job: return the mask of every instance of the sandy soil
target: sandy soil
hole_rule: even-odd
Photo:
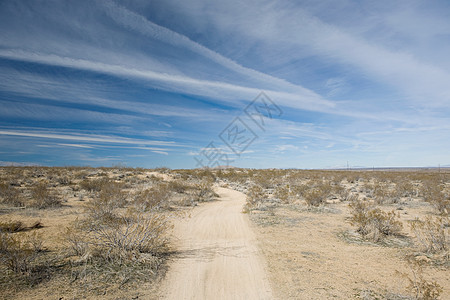
[[[415,251],[398,242],[398,245],[384,246],[367,243],[358,243],[350,242],[345,238],[340,237],[340,233],[354,230],[347,220],[349,214],[347,204],[329,205],[330,210],[322,212],[312,212],[304,210],[298,210],[293,207],[278,208],[271,212],[252,213],[251,218],[256,225],[254,231],[260,242],[259,246],[265,257],[268,267],[268,273],[273,289],[274,299],[386,299],[406,299],[394,295],[409,295],[407,291],[408,281],[397,272],[405,273],[412,278],[411,270],[405,260],[406,255]],[[448,269],[444,267],[437,267],[427,266],[424,271],[424,275],[427,280],[436,281],[444,288],[440,299],[450,299],[450,279]],[[414,215],[423,214],[424,208],[408,208],[403,211],[401,218],[404,221],[412,219]]]
[[[269,282],[265,270],[265,262],[258,249],[255,235],[251,229],[248,215],[242,213],[242,207],[245,202],[245,195],[239,192],[224,188],[217,188],[221,200],[201,205],[192,211],[191,217],[179,222],[175,226],[174,233],[177,239],[176,244],[178,253],[171,265],[162,289],[162,298],[171,299],[273,299]]]

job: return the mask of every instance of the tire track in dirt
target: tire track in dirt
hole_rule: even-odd
[[[248,216],[241,212],[245,201],[245,194],[225,188],[217,188],[221,200],[201,205],[194,209],[190,217],[175,224],[174,233],[177,239],[176,244],[179,253],[171,264],[162,288],[165,299],[273,299],[269,282],[265,270],[265,262],[256,244],[256,238],[250,227]]]

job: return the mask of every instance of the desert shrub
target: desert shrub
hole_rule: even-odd
[[[67,176],[60,176],[57,178],[57,182],[61,185],[70,185],[72,183],[70,178]]]
[[[422,187],[421,192],[423,197],[425,201],[431,204],[440,214],[444,215],[448,215],[450,211],[450,199],[449,195],[445,194],[444,190],[444,186],[440,184],[436,181],[424,181]]]
[[[112,181],[106,181],[102,186],[97,198],[101,201],[110,203],[116,207],[122,207],[126,204],[126,200],[128,196],[128,195],[123,189],[123,184]]]
[[[299,197],[303,197],[305,192],[309,190],[309,186],[306,184],[296,184],[291,186],[291,190],[292,194],[297,196]]]
[[[193,193],[196,200],[200,202],[208,201],[209,200],[215,197],[219,196],[214,192],[213,187],[213,182],[210,180],[203,180],[198,183],[194,185],[194,189]]]
[[[26,228],[22,221],[16,221],[6,220],[4,221],[0,221],[0,232],[12,233],[17,232],[23,231]]]
[[[341,190],[340,189],[338,196],[340,200],[344,202],[344,201],[353,202],[358,200],[358,195],[354,193],[352,193],[349,189],[345,188]]]
[[[100,191],[97,196],[93,198],[90,202],[86,204],[85,208],[90,218],[94,220],[113,222],[117,219],[114,212],[116,208],[124,207],[126,203],[127,194],[122,191],[122,184],[111,181],[107,181],[102,183],[102,187]]]
[[[10,233],[0,232],[0,263],[7,267],[9,270],[19,274],[29,273],[31,269],[33,261],[37,258],[38,253],[40,250],[35,247],[37,236],[33,242],[26,236],[22,235],[17,235]]]
[[[364,184],[366,190],[367,196],[374,199],[375,203],[379,204],[396,203],[401,199],[398,197],[395,189],[392,189],[391,183],[387,182],[385,178],[383,181],[381,177],[372,181],[374,182],[368,182]]]
[[[151,188],[139,191],[134,195],[133,203],[136,208],[142,211],[154,210],[158,210],[162,208],[167,208],[169,204],[168,201],[171,195],[171,190],[167,184],[159,184]]]
[[[0,183],[0,192],[1,202],[6,204],[15,206],[20,207],[24,206],[24,200],[21,193],[20,194],[20,190],[14,187],[9,184],[4,183]]]
[[[255,184],[260,186],[265,189],[273,188],[275,186],[273,173],[272,175],[270,172],[271,171],[265,171],[265,172],[261,170],[259,174],[253,178],[253,180],[255,183]]]
[[[280,186],[276,187],[274,194],[275,197],[279,199],[283,203],[289,203],[290,194],[290,190],[289,186],[285,185]]]
[[[68,230],[66,236],[67,241],[76,255],[83,256],[88,256],[95,260],[100,260],[112,264],[120,265],[124,262],[138,258],[142,254],[159,255],[167,250],[168,238],[167,232],[171,227],[169,220],[165,214],[157,211],[146,213],[131,209],[124,213],[114,213],[115,219],[112,223],[107,219],[93,220],[89,218],[76,223],[74,228]]]
[[[450,247],[449,222],[449,217],[435,217],[427,216],[424,220],[416,219],[410,223],[411,230],[412,230],[418,242],[425,252],[434,253],[449,251]]]
[[[258,185],[253,185],[249,190],[247,194],[246,201],[243,211],[247,213],[256,208],[261,202],[264,199],[265,195],[264,191],[262,187]]]
[[[117,259],[121,260],[126,259],[127,255],[131,252],[158,254],[164,250],[167,243],[167,238],[165,235],[168,227],[167,220],[163,214],[155,213],[145,216],[141,213],[129,213],[120,217],[120,221],[113,224],[103,224],[94,228],[90,233],[90,237],[88,244],[94,247],[100,255],[109,260],[113,260]]]
[[[325,203],[328,196],[329,195],[327,191],[319,188],[313,188],[305,192],[303,196],[305,201],[308,206],[312,206],[317,207]]]
[[[367,202],[357,200],[353,202],[349,205],[351,209],[351,214],[350,223],[358,228],[357,231],[364,237],[376,242],[381,241],[384,237],[392,235],[399,235],[402,229],[402,223],[398,220],[399,216],[393,211],[389,212],[385,212],[378,208],[374,207]]]
[[[61,201],[55,191],[51,191],[47,186],[45,183],[42,182],[37,184],[31,189],[32,198],[34,201],[32,205],[41,209],[45,208],[62,206],[61,205]]]
[[[442,193],[441,193],[430,199],[428,199],[428,202],[436,209],[439,214],[448,216],[450,212],[450,199],[449,195],[446,195]]]
[[[423,268],[423,263],[412,258],[408,259],[408,263],[412,276],[410,276],[407,274],[398,272],[401,276],[407,279],[409,283],[407,289],[414,299],[421,300],[434,300],[438,299],[443,291],[443,287],[435,281],[431,281],[426,279],[424,275]]]
[[[183,180],[172,180],[167,183],[168,187],[168,189],[177,193],[181,193],[180,194],[184,193],[192,187],[185,181]]]
[[[92,179],[88,179],[88,178],[81,181],[79,184],[81,188],[89,192],[100,192],[105,184],[106,185],[107,185],[112,182],[111,181],[110,179],[103,177],[102,178]]]
[[[418,190],[410,180],[406,179],[404,180],[400,180],[400,181],[396,183],[395,190],[395,194],[397,198],[406,197],[411,198],[417,196],[418,194]]]

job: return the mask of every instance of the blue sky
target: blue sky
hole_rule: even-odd
[[[324,168],[349,166],[402,167],[450,165],[450,1],[327,1],[208,1],[196,0],[182,1],[163,0],[159,1],[0,1],[0,164],[16,163],[65,166],[70,165],[110,166],[120,164],[137,167],[191,168],[213,162],[212,157],[221,157],[234,166],[264,168]],[[259,127],[243,111],[262,91],[281,112],[265,119],[264,127]],[[236,153],[225,142],[237,116],[254,138]]]

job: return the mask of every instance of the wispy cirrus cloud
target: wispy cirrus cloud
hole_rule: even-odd
[[[202,0],[177,1],[167,0],[118,2],[97,0],[89,3],[68,1],[46,2],[5,2],[0,5],[0,148],[3,161],[43,161],[57,163],[74,160],[81,163],[113,163],[124,159],[136,165],[144,163],[150,166],[168,164],[177,167],[192,167],[196,163],[188,153],[200,151],[263,90],[282,109],[283,115],[271,121],[270,125],[241,157],[247,166],[319,166],[340,165],[352,156],[358,165],[415,162],[425,165],[445,160],[449,140],[450,64],[448,60],[450,24],[446,15],[448,4],[441,0],[432,3],[416,0],[405,3],[385,0],[355,4],[351,1],[302,1],[234,0],[212,3]]]
[[[49,139],[62,140],[74,141],[87,142],[98,142],[102,143],[123,144],[149,145],[177,147],[182,146],[172,141],[159,141],[151,140],[153,141],[135,139],[123,137],[111,136],[106,136],[91,134],[93,135],[85,134],[75,134],[51,132],[26,131],[6,130],[0,130],[0,135],[15,136],[28,137]]]

